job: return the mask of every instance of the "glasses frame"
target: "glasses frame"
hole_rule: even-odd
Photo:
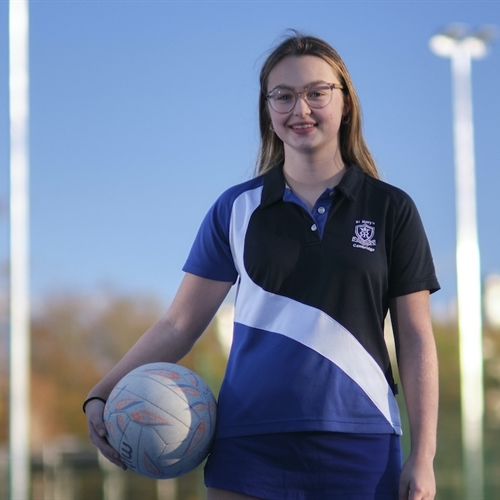
[[[343,90],[344,88],[343,84],[337,83],[316,82],[307,86],[301,91],[295,91],[295,89],[288,87],[277,86],[265,95],[265,99],[269,102],[270,107],[276,112],[280,114],[284,114],[289,113],[294,109],[299,99],[302,98],[309,107],[315,109],[320,109],[327,106],[331,101],[332,92],[330,96],[330,100],[326,103],[320,106],[314,105],[309,102],[306,95],[308,91],[312,88],[316,86],[325,85],[331,89],[329,90],[338,89]],[[286,89],[291,92],[295,96],[295,100],[290,110],[286,111],[279,111],[274,108],[271,94],[280,88]]]

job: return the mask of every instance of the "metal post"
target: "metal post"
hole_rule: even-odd
[[[484,404],[483,372],[480,256],[477,231],[473,120],[472,115],[471,76],[471,59],[484,57],[486,53],[486,42],[484,37],[467,35],[463,26],[456,24],[443,33],[432,38],[430,42],[431,50],[437,55],[451,58],[453,89],[455,178],[456,186],[456,205],[457,247],[456,251],[458,319],[460,342],[462,438],[464,452],[465,494],[466,500],[482,500],[484,487],[483,454],[483,426]]]
[[[456,259],[457,277],[458,320],[460,333],[461,389],[462,427],[462,437],[465,454],[464,459],[467,498],[481,500],[483,496],[483,416],[484,410],[483,381],[482,328],[480,266],[480,260],[477,229],[474,151],[471,94],[471,59],[467,44],[462,41],[457,47],[451,59],[454,87],[454,126],[456,177],[457,247]]]
[[[29,498],[30,484],[29,413],[29,361],[30,357],[29,290],[28,222],[29,218],[28,175],[29,166],[28,151],[28,123],[29,109],[28,90],[29,86],[28,71],[28,0],[9,0],[9,80],[10,102],[10,267],[10,412],[9,435],[10,470],[10,499],[15,500],[24,500]]]

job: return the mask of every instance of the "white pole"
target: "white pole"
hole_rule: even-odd
[[[9,0],[9,65],[10,115],[10,353],[10,413],[9,436],[10,470],[10,499],[15,500],[27,500],[30,495],[29,395],[30,328],[29,321],[29,260],[28,241],[29,207],[28,185],[29,169],[28,147],[29,89],[28,54],[28,0]]]
[[[483,446],[483,426],[484,404],[482,336],[480,255],[477,231],[474,146],[471,83],[471,59],[484,57],[486,53],[486,45],[484,40],[476,36],[463,36],[463,27],[456,26],[446,33],[433,37],[430,42],[431,49],[437,55],[451,58],[453,89],[455,177],[456,187],[456,209],[457,243],[456,253],[459,342],[461,373],[461,394],[462,438],[464,458],[465,492],[465,500],[482,500],[484,493]]]
[[[480,261],[476,219],[476,199],[474,149],[471,90],[471,56],[467,41],[465,39],[457,44],[451,58],[454,87],[454,129],[456,180],[457,246],[456,260],[457,278],[458,319],[460,338],[461,388],[462,438],[464,449],[464,464],[467,499],[483,500],[483,415],[484,411],[481,292]]]

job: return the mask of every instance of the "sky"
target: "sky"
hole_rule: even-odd
[[[267,53],[290,27],[324,38],[340,52],[349,69],[362,104],[365,136],[384,179],[408,192],[416,202],[428,234],[442,290],[433,296],[433,310],[443,313],[455,300],[455,204],[450,61],[431,54],[428,43],[431,36],[451,23],[460,22],[474,30],[486,24],[500,25],[500,1],[210,1],[30,0],[30,205],[31,293],[35,302],[48,294],[71,292],[91,293],[105,287],[136,295],[151,294],[168,304],[183,277],[182,267],[205,212],[225,189],[252,177],[259,140],[257,122],[258,72]],[[473,62],[472,80],[475,134],[478,226],[483,276],[500,272],[500,40],[496,41],[485,59]],[[8,95],[8,0],[0,0],[0,265],[8,262],[9,135]],[[0,284],[6,291],[6,278]]]

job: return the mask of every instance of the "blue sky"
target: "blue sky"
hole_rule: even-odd
[[[434,308],[443,309],[455,296],[455,219],[450,60],[435,57],[428,48],[429,37],[451,22],[464,22],[473,29],[485,24],[500,24],[500,1],[274,1],[60,1],[30,0],[30,30],[31,281],[34,300],[61,290],[92,291],[104,285],[131,293],[152,293],[168,303],[182,278],[181,269],[202,218],[217,196],[226,188],[251,177],[258,145],[257,115],[258,73],[265,55],[287,28],[299,29],[326,39],[341,53],[350,71],[363,106],[365,136],[385,180],[405,190],[416,200],[427,230],[443,290],[434,296]],[[473,62],[473,85],[479,229],[483,275],[500,271],[500,40],[484,60]],[[0,0],[0,264],[8,260],[8,0]]]

